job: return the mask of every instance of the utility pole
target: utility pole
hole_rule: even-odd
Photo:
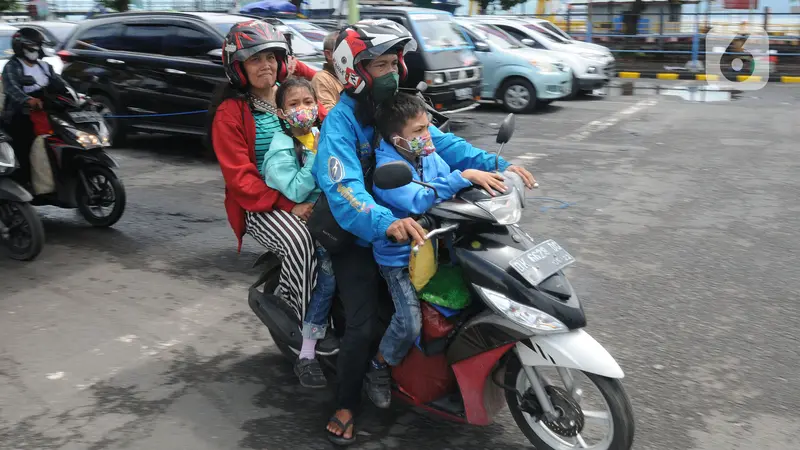
[[[348,0],[348,20],[349,24],[353,24],[359,21],[360,17],[357,0]]]

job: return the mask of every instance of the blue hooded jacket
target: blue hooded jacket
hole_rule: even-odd
[[[374,197],[379,205],[386,206],[396,218],[403,218],[424,213],[437,203],[451,198],[459,191],[472,185],[470,181],[463,177],[460,170],[451,170],[449,165],[435,152],[421,158],[422,180],[436,188],[437,197],[433,190],[415,183],[409,184],[399,188],[383,190],[374,185],[373,190]],[[397,267],[408,266],[411,249],[411,243],[393,243],[387,239],[381,239],[373,242],[373,253],[377,263],[384,266]],[[407,160],[390,144],[382,140],[379,149],[376,153],[376,167],[395,161],[403,161],[408,165],[412,172],[414,180],[420,181],[419,173],[412,163]]]
[[[319,187],[326,196],[334,217],[342,228],[358,237],[357,244],[366,247],[379,240],[386,239],[386,230],[397,219],[388,208],[377,204],[365,187],[363,172],[373,151],[371,145],[374,135],[374,127],[359,125],[354,110],[357,101],[348,94],[343,93],[338,104],[328,114],[323,123],[317,155],[312,171]],[[450,133],[444,133],[431,124],[430,133],[437,153],[451,168],[460,170],[473,169],[494,171],[495,161],[494,155],[474,147],[464,140]],[[499,171],[504,171],[511,165],[501,157],[499,161]]]

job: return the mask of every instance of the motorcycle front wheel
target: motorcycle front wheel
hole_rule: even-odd
[[[543,416],[527,375],[518,358],[511,357],[505,372],[505,385],[517,390],[506,389],[506,399],[512,416],[520,429],[537,450],[561,450],[580,449],[603,450],[628,450],[632,448],[635,428],[632,406],[619,380],[580,371],[561,368],[559,373],[552,367],[552,374],[545,374],[543,368],[537,368],[545,378],[544,387],[558,416],[556,420],[548,420]],[[573,386],[561,386],[559,382],[564,381],[562,375],[566,373]],[[591,396],[583,392],[590,387],[594,389]]]
[[[8,256],[15,260],[28,261],[35,259],[40,253],[43,247],[45,239],[45,234],[42,222],[35,209],[29,203],[9,202],[4,203],[0,202],[0,221],[7,226],[0,236],[0,242]]]
[[[77,205],[81,214],[87,222],[96,227],[109,227],[114,225],[121,217],[124,211],[126,203],[126,195],[124,187],[121,181],[111,169],[98,165],[89,165],[81,169],[89,187],[88,192],[83,182],[77,182]]]

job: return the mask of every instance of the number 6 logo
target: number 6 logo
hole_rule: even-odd
[[[729,26],[721,25],[711,28],[707,34],[705,42],[706,62],[706,80],[709,85],[718,87],[752,91],[761,89],[766,86],[769,78],[769,38],[764,28],[749,25],[743,26]]]

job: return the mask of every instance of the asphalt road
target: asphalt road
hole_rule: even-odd
[[[554,238],[579,259],[568,275],[585,302],[590,332],[613,354],[627,374],[624,381],[636,413],[636,450],[800,449],[797,318],[800,274],[794,255],[800,254],[800,189],[797,184],[800,88],[773,85],[730,102],[696,103],[640,89],[636,95],[557,103],[541,113],[517,117],[517,130],[504,155],[532,169],[542,187],[529,196],[522,225],[532,236]],[[257,274],[250,268],[260,248],[249,238],[239,256],[222,208],[223,186],[217,166],[192,155],[200,144],[187,139],[146,136],[133,139],[133,148],[112,150],[128,190],[128,208],[121,222],[112,230],[92,230],[71,211],[42,208],[48,244],[37,261],[25,264],[0,259],[0,447],[7,449],[271,449],[330,449],[322,429],[331,410],[332,393],[304,391],[246,303],[246,288]],[[506,412],[495,425],[480,428],[451,424],[400,405],[385,412],[368,407],[358,422],[361,449],[495,449],[530,448]],[[493,135],[504,114],[494,106],[466,114],[462,135],[493,150]]]

